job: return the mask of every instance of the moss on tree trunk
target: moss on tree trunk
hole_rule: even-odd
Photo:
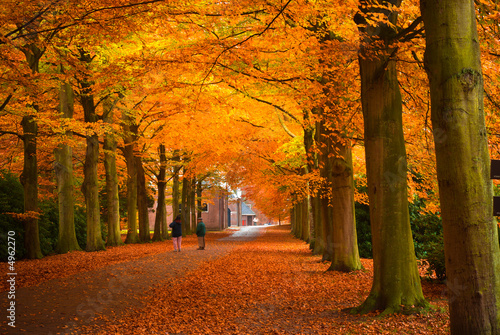
[[[160,144],[158,150],[159,155],[160,165],[159,171],[157,177],[157,184],[158,190],[157,205],[155,219],[153,241],[158,241],[163,240],[168,238],[167,224],[166,217],[166,202],[165,204],[166,197],[165,193],[167,184],[166,179],[166,163],[165,146],[162,144]]]
[[[55,157],[54,169],[57,182],[57,187],[59,214],[59,231],[57,244],[55,250],[59,253],[65,253],[74,250],[80,250],[76,235],[74,216],[74,201],[73,186],[74,188],[72,153],[72,148],[66,144],[59,144],[54,151]],[[59,98],[59,109],[62,118],[73,119],[74,101],[74,93],[69,83],[64,83],[60,85]],[[73,133],[69,131],[64,136],[71,137]]]
[[[137,126],[132,122],[132,118],[128,113],[124,112],[122,116],[122,127],[125,132],[123,153],[126,161],[127,171],[127,224],[128,222],[127,233],[125,243],[137,243],[140,241],[137,231],[138,225],[137,218],[137,170],[135,154],[136,136],[136,130]]]
[[[104,151],[104,162],[106,178],[107,216],[107,224],[108,228],[106,246],[115,246],[123,244],[121,237],[119,204],[119,196],[118,179],[116,163],[116,154],[117,144],[115,139],[115,135],[113,131],[110,131],[105,134],[103,147]],[[113,122],[113,105],[109,99],[106,99],[103,104],[104,112],[103,121],[110,124]]]
[[[426,44],[425,62],[431,89],[431,115],[433,127],[444,236],[446,271],[448,285],[451,333],[463,335],[478,334],[500,334],[500,255],[496,225],[492,213],[492,185],[489,174],[490,163],[483,105],[483,83],[474,1],[443,0],[438,2],[421,0],[421,8],[426,30]]]
[[[84,180],[82,184],[82,191],[85,198],[87,226],[87,239],[86,250],[89,251],[103,250],[105,247],[101,231],[99,195],[98,176],[99,142],[98,135],[96,133],[86,136],[86,152],[84,166]],[[92,84],[88,79],[85,73],[81,79],[80,77],[79,83],[81,87],[81,93],[80,98],[84,113],[84,121],[88,123],[94,123],[98,121],[93,95],[91,91]],[[80,61],[86,65],[89,65],[93,59],[89,53],[81,49],[80,52]]]
[[[359,54],[361,82],[361,96],[364,121],[364,132],[368,193],[372,236],[374,275],[371,291],[364,303],[352,311],[362,313],[379,310],[384,314],[399,312],[403,308],[424,307],[428,306],[422,292],[410,225],[407,195],[406,155],[402,121],[402,103],[397,76],[396,63],[392,56],[397,50],[391,48],[392,38],[395,34],[394,30],[384,22],[378,22],[376,28],[360,24],[360,31],[365,34]],[[363,11],[369,16],[374,12],[381,13],[394,25],[397,21],[397,12],[371,7],[365,1],[361,1]],[[400,1],[388,1],[397,7]]]
[[[25,239],[26,257],[32,259],[43,258],[40,246],[38,219],[38,182],[37,149],[37,136],[38,128],[33,116],[26,116],[22,118],[24,153],[24,162],[23,171],[20,178],[24,191],[24,211],[29,214],[24,221],[25,233]]]
[[[137,158],[136,156],[137,178],[137,205],[139,217],[139,238],[141,242],[149,242],[151,239],[150,235],[149,222],[148,197],[146,185],[146,181],[145,172],[142,161],[142,159],[139,155]]]
[[[347,272],[361,269],[361,264],[358,251],[356,225],[354,205],[354,187],[352,157],[352,153],[349,141],[338,140],[334,142],[337,154],[337,157],[333,159],[331,200],[332,210],[332,235],[333,249],[330,270]]]
[[[38,107],[33,104],[34,115],[27,115],[22,118],[21,125],[23,129],[23,137],[24,157],[23,170],[20,178],[24,191],[24,211],[28,213],[24,223],[25,230],[24,239],[24,243],[26,250],[26,257],[32,259],[42,258],[43,255],[41,251],[39,235],[38,214],[39,210],[38,205],[38,174],[37,151],[37,146],[38,126],[34,117],[38,111]],[[38,73],[40,60],[45,50],[40,49],[36,44],[28,44],[22,48],[29,66],[33,73]],[[36,101],[36,97],[33,97],[34,101]]]

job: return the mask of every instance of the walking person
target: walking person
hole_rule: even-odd
[[[205,241],[206,227],[201,217],[198,217],[197,221],[198,221],[196,230],[196,234],[198,238],[199,248],[196,250],[204,250],[205,248]]]
[[[182,232],[181,217],[182,216],[178,215],[177,216],[173,222],[168,226],[172,228],[172,237],[174,249],[174,252],[181,252]]]

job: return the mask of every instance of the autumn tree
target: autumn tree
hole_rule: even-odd
[[[21,123],[23,131],[24,159],[23,171],[20,177],[24,190],[24,211],[28,214],[25,219],[25,246],[28,258],[41,258],[42,255],[40,247],[38,221],[38,169],[37,148],[38,126],[35,116],[40,107],[35,103],[31,107],[32,112],[22,117]],[[33,42],[28,42],[22,49],[30,68],[33,73],[38,73],[40,60],[45,50]]]
[[[63,133],[63,143],[60,143],[54,150],[55,156],[54,170],[57,181],[57,187],[59,211],[59,232],[56,250],[59,254],[74,250],[80,250],[76,235],[74,215],[74,210],[75,202],[74,198],[73,153],[72,147],[68,144],[64,142],[72,137],[72,132],[68,130]],[[74,111],[74,91],[69,82],[61,82],[59,92],[59,110],[61,114],[61,118],[72,119]],[[61,64],[59,72],[63,72],[63,67]]]
[[[496,225],[492,215],[492,186],[489,170],[490,163],[483,100],[483,78],[474,2],[449,0],[439,2],[422,0],[420,4],[426,32],[425,64],[429,79],[431,92],[431,110],[437,166],[437,173],[444,231],[446,271],[448,283],[451,334],[500,334],[500,312],[499,308],[500,294],[500,255]]]
[[[165,145],[161,144],[158,146],[159,162],[159,170],[156,175],[158,191],[157,189],[157,205],[156,210],[154,230],[154,234],[152,240],[157,241],[165,239],[168,237],[167,224],[166,202],[167,172],[167,162]]]
[[[402,121],[402,101],[397,76],[395,56],[397,52],[397,11],[400,1],[380,1],[374,2],[360,1],[360,11],[355,18],[361,34],[361,44],[359,52],[359,59],[361,79],[361,95],[364,120],[364,136],[372,237],[374,269],[374,277],[371,291],[364,303],[352,311],[363,313],[376,310],[382,310],[384,314],[394,313],[403,308],[421,307],[427,305],[422,292],[415,254],[409,219],[406,172],[407,168],[405,146]]]
[[[119,209],[120,205],[119,196],[119,183],[117,171],[117,134],[112,125],[114,121],[113,117],[114,113],[113,111],[118,99],[114,101],[108,96],[103,102],[103,122],[110,124],[104,136],[103,150],[104,152],[104,162],[106,177],[106,202],[107,206],[106,210],[107,214],[107,237],[106,246],[114,246],[122,244],[120,225],[120,214]]]
[[[92,251],[101,250],[105,248],[104,242],[102,238],[100,218],[99,196],[98,173],[99,145],[99,139],[96,131],[90,131],[86,138],[86,150],[84,168],[84,180],[82,184],[82,191],[85,197],[87,225],[87,238],[86,251]],[[87,51],[83,49],[79,49],[79,59],[84,65],[84,71],[78,79],[80,88],[79,98],[83,108],[84,114],[84,120],[91,127],[98,121],[98,117],[94,100],[94,95],[92,91],[92,82],[89,76],[88,70],[94,57]]]

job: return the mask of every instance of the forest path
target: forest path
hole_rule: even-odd
[[[164,286],[189,273],[205,262],[209,262],[226,254],[243,242],[252,240],[259,236],[262,229],[254,227],[242,227],[231,235],[212,241],[208,240],[206,250],[197,250],[197,244],[192,242],[197,237],[184,239],[182,252],[173,252],[172,241],[163,242],[168,251],[102,267],[96,270],[78,273],[69,277],[52,279],[35,286],[17,288],[15,294],[15,328],[8,326],[4,317],[0,326],[0,334],[59,334],[70,333],[73,328],[98,322],[98,314],[119,317],[132,309],[141,307],[144,301],[150,298],[149,293],[155,288]],[[0,301],[4,314],[9,302],[7,292],[3,292]]]

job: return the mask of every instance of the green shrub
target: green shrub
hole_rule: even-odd
[[[361,258],[373,258],[371,227],[370,223],[369,206],[365,204],[355,203],[355,207],[356,225],[358,245],[359,254]]]
[[[47,255],[53,253],[57,243],[58,237],[58,209],[56,205],[52,202],[46,201],[42,201],[39,206],[41,213],[38,223],[39,229],[40,247],[43,255]]]
[[[435,272],[438,279],[445,279],[445,265],[442,225],[441,219],[438,214],[424,212],[425,204],[425,200],[417,197],[409,204],[410,223],[412,231],[416,257],[424,263],[428,265],[429,273]],[[369,210],[369,206],[361,203],[356,203],[355,208],[359,255],[363,258],[372,258],[372,242]],[[360,187],[356,186],[359,193],[366,193],[367,191],[365,186]]]
[[[24,210],[24,195],[23,188],[17,176],[3,170],[0,174],[0,240],[3,241],[2,245],[6,245],[8,231],[15,231],[16,260],[24,257],[26,253],[24,245],[24,226],[22,221],[7,213],[22,213]],[[51,201],[43,201],[38,205],[41,213],[38,223],[39,229],[40,247],[43,254],[46,255],[53,253],[58,239],[58,209],[57,202]],[[81,247],[85,249],[86,241],[86,218],[84,208],[75,205],[75,228],[77,240]],[[0,248],[0,261],[7,261],[7,248]]]
[[[431,276],[434,272],[438,280],[442,280],[446,279],[445,259],[444,254],[444,247],[442,235],[440,241],[432,242],[426,245],[426,257],[422,261],[422,263],[428,266],[427,275]]]
[[[373,258],[372,244],[372,240],[370,220],[369,206],[358,202],[355,202],[355,210],[356,228],[357,234],[358,248],[359,254],[361,258]],[[355,186],[359,193],[367,194],[367,190],[366,186],[360,186],[355,182]]]
[[[23,188],[17,177],[9,172],[1,170],[0,175],[0,245],[7,246],[7,235],[9,231],[15,231],[16,259],[23,258],[26,252],[24,246],[24,227],[22,221],[7,213],[22,213],[24,209],[24,193]],[[0,261],[7,261],[8,255],[8,249],[5,247],[0,248]]]

